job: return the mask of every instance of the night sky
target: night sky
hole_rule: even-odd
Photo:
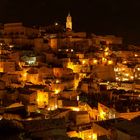
[[[57,21],[58,22],[65,25],[65,19],[67,15],[67,14],[70,10],[73,20],[73,29],[76,31],[85,31],[92,32],[96,34],[113,34],[125,37],[125,41],[126,40],[131,43],[131,42],[135,42],[140,44],[140,0],[0,0],[0,22],[4,23],[8,22],[12,22],[21,21],[26,24],[33,25],[40,24],[44,25],[48,25]]]

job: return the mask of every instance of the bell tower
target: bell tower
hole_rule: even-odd
[[[72,31],[72,18],[69,12],[68,15],[66,19],[66,30],[68,31]]]

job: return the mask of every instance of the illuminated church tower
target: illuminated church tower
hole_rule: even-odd
[[[68,15],[66,19],[66,30],[68,31],[72,31],[72,18],[69,12]]]

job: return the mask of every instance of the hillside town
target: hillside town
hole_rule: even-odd
[[[93,33],[81,32],[74,32],[72,28],[72,17],[69,13],[66,19],[66,25],[61,25],[56,22],[52,25],[46,26],[34,26],[32,27],[24,25],[22,22],[1,24],[0,27],[0,140],[7,140],[131,140],[140,140],[140,135],[139,131],[140,129],[140,47],[133,44],[125,44],[122,37],[120,37],[113,35],[97,35]]]

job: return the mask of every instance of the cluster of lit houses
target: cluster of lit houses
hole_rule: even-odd
[[[22,135],[24,139],[28,138],[57,139],[73,139],[94,140],[107,140],[111,139],[116,140],[130,140],[128,139],[138,140],[140,134],[136,132],[140,126],[136,123],[136,119],[140,114],[140,96],[139,92],[140,88],[140,54],[140,50],[138,46],[131,45],[125,46],[123,44],[122,38],[110,35],[102,36],[98,36],[94,34],[88,34],[84,32],[72,32],[72,19],[69,13],[66,22],[66,32],[57,30],[57,33],[48,33],[45,27],[37,28],[27,27],[20,23],[7,23],[2,26],[0,30],[0,103],[1,107],[0,110],[1,116],[0,129],[2,129],[3,124],[7,124],[7,129],[10,128],[8,125],[19,128],[20,125],[21,132],[17,133],[14,132],[8,136],[14,139]],[[102,97],[102,94],[108,98],[103,100],[102,99],[96,100],[96,96]],[[86,97],[91,98],[92,102],[97,102],[96,106],[89,102]],[[56,29],[60,25],[56,23],[50,28]],[[107,104],[109,100],[111,104]]]

